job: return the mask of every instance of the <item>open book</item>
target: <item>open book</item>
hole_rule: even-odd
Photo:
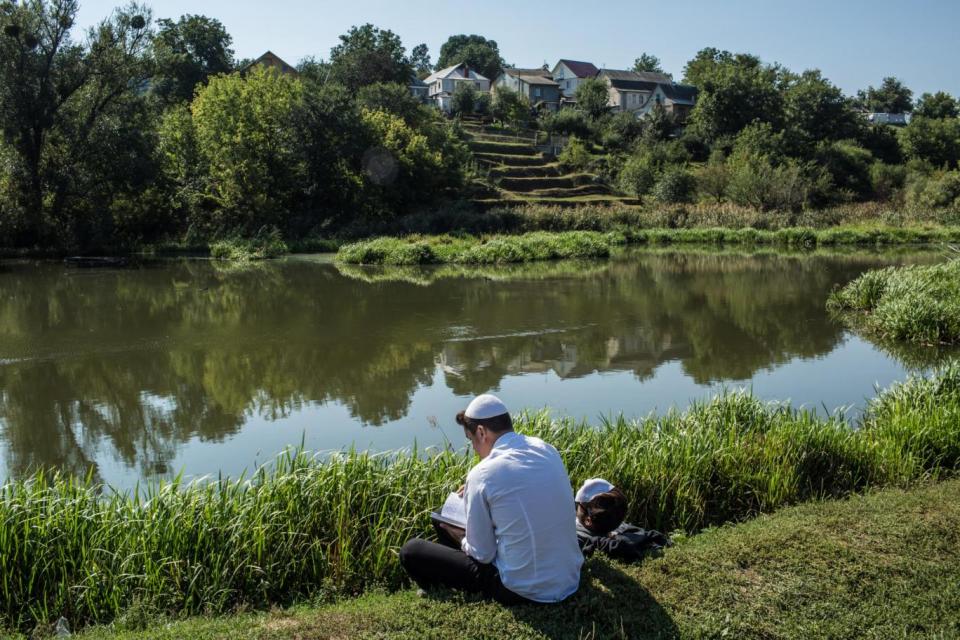
[[[461,496],[451,491],[447,498],[439,513],[435,512],[431,512],[431,517],[435,520],[461,528],[465,529],[466,525],[466,517],[465,502]]]

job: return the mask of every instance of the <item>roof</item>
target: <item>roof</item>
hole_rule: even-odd
[[[427,87],[428,85],[427,83],[420,79],[413,73],[411,76],[409,87]]]
[[[268,50],[256,59],[244,66],[240,71],[241,75],[246,73],[248,70],[257,65],[263,65],[270,68],[276,68],[283,73],[298,75],[296,68],[287,63],[271,51]]]
[[[678,84],[661,85],[661,89],[666,97],[674,103],[679,104],[694,105],[698,91],[695,86]]]
[[[505,68],[504,73],[512,77],[517,77],[528,84],[535,85],[559,86],[550,76],[548,71],[541,68],[532,69]]]
[[[564,64],[568,68],[579,78],[595,77],[599,71],[595,65],[589,62],[577,61],[565,59],[560,59],[555,67]]]
[[[471,68],[467,68],[464,63],[460,63],[435,72],[423,80],[427,85],[440,79],[445,79],[453,77],[464,79],[468,77],[474,80],[490,80]],[[467,71],[467,75],[463,75],[465,67]]]
[[[672,78],[666,74],[654,72],[639,72],[628,70],[604,69],[598,74],[612,79],[630,81],[648,82],[658,84],[673,84]]]

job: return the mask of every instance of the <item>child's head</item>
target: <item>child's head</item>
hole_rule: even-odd
[[[617,488],[607,481],[599,478],[595,478],[586,481],[579,489],[575,498],[578,521],[592,533],[599,535],[606,535],[618,527],[624,520],[627,508],[627,501],[625,495]]]

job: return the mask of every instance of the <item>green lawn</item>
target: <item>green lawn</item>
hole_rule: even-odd
[[[133,612],[115,626],[89,630],[81,638],[417,638],[746,638],[841,638],[960,637],[960,481],[952,480],[908,491],[888,490],[839,501],[804,504],[738,525],[713,529],[681,541],[662,558],[632,567],[595,559],[586,564],[582,589],[567,602],[556,606],[505,608],[441,593],[422,600],[409,589],[395,594],[372,594],[334,604],[216,618],[200,618],[168,623],[152,622],[143,612]]]

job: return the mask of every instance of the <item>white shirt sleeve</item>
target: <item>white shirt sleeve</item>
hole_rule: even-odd
[[[489,564],[495,559],[497,551],[497,543],[488,503],[483,494],[484,485],[480,479],[472,479],[468,478],[464,492],[466,515],[466,532],[461,544],[462,551],[480,563]]]

